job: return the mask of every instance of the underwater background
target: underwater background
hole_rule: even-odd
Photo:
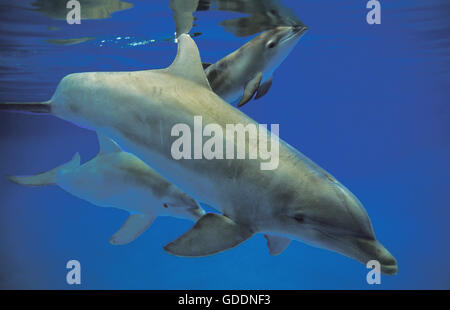
[[[173,218],[161,217],[137,240],[126,246],[112,246],[107,241],[129,216],[125,211],[96,207],[65,192],[57,187],[26,188],[11,183],[3,176],[31,174],[47,170],[70,160],[79,151],[84,163],[97,154],[98,147],[95,133],[53,117],[0,112],[0,288],[5,289],[449,289],[450,184],[450,3],[445,0],[382,0],[382,24],[369,26],[366,21],[366,0],[285,0],[283,14],[296,16],[310,28],[292,52],[275,73],[273,86],[266,96],[243,107],[244,112],[261,124],[280,123],[280,137],[331,173],[362,201],[372,221],[377,237],[396,258],[400,272],[394,277],[382,276],[382,285],[367,285],[366,267],[344,256],[294,241],[284,253],[276,257],[269,256],[264,236],[258,235],[236,248],[214,256],[190,259],[170,256],[161,247],[187,230],[193,223]],[[137,70],[167,67],[174,59],[177,47],[174,41],[175,24],[168,0],[99,0],[80,25],[68,25],[57,4],[66,1],[36,0],[0,0],[0,101],[45,101],[51,97],[58,83],[65,75],[76,72]],[[264,24],[250,25],[258,18],[247,18],[247,23],[233,23],[234,19],[247,17],[253,13],[222,11],[213,2],[212,7],[193,13],[197,20],[191,32],[199,47],[203,61],[213,63],[241,46],[264,28]],[[73,259],[81,261],[82,285],[69,286],[66,282],[66,263]]]

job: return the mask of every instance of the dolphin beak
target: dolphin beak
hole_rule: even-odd
[[[193,220],[195,222],[201,217],[206,214],[206,213],[200,205],[196,202],[195,203],[196,206],[190,209],[189,208],[189,213],[191,216],[191,220]]]
[[[396,259],[392,255],[381,243],[376,240],[357,238],[355,241],[355,243],[362,255],[358,260],[365,264],[371,260],[375,260],[379,262],[381,267],[381,272],[388,275],[394,275],[398,273],[398,267]]]
[[[378,241],[375,238],[338,233],[321,229],[315,229],[320,233],[329,241],[325,244],[325,248],[332,250],[354,259],[365,265],[370,261],[374,260],[378,262],[382,273],[388,275],[394,275],[398,273],[398,267],[397,262],[393,255]]]
[[[292,27],[292,30],[295,34],[302,35],[309,29],[308,26],[304,25],[296,25]]]
[[[200,218],[201,217],[207,213],[201,208],[197,208],[192,211],[192,214],[196,220]]]

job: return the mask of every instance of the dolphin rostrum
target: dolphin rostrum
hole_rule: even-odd
[[[97,206],[118,208],[130,212],[130,216],[121,228],[110,239],[110,243],[117,245],[126,244],[133,241],[145,231],[153,222],[157,216],[171,216],[195,221],[205,214],[196,201],[178,188],[170,183],[134,155],[123,151],[115,142],[98,133],[100,149],[98,155],[80,166],[80,155],[77,153],[70,162],[43,173],[31,176],[13,176],[7,177],[14,183],[29,186],[57,185],[66,191]]]
[[[206,74],[212,90],[230,104],[240,98],[238,105],[240,107],[247,103],[255,96],[255,99],[259,99],[268,92],[272,84],[272,76],[277,67],[280,65],[289,54],[300,38],[308,29],[305,25],[288,27],[283,26],[264,32],[244,45],[240,48],[212,65],[204,64]]]
[[[25,111],[46,112],[81,126],[94,129],[111,138],[152,167],[171,182],[199,201],[220,210],[223,214],[209,213],[201,217],[191,229],[179,238],[165,246],[165,250],[173,255],[195,257],[215,254],[237,246],[258,233],[299,240],[343,254],[365,264],[370,260],[377,260],[380,264],[382,273],[391,274],[397,273],[397,262],[384,246],[376,240],[370,219],[360,201],[345,187],[329,174],[281,139],[279,143],[279,166],[272,170],[261,170],[262,158],[252,159],[174,159],[171,150],[173,128],[179,123],[193,129],[196,116],[202,116],[205,127],[209,125],[224,129],[227,124],[258,125],[255,121],[224,101],[211,90],[202,66],[199,52],[193,38],[183,33],[178,39],[178,53],[173,63],[165,69],[128,72],[100,72],[72,74],[65,77],[59,84],[53,97],[47,102],[26,104],[14,103],[0,103],[0,109]],[[258,149],[258,141],[245,139],[245,145],[239,145],[227,135],[221,137],[221,142],[235,148],[244,146],[246,154]],[[275,240],[272,244],[276,244],[274,252],[279,252],[284,246]]]

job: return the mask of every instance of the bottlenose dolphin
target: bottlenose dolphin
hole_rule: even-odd
[[[308,29],[306,26],[294,26],[292,27],[279,27],[265,32],[253,39],[237,50],[212,65],[204,64],[206,74],[211,87],[216,93],[226,101],[231,103],[241,98],[238,104],[238,108],[249,102],[255,95],[255,99],[259,99],[268,92],[272,84],[272,76],[277,67],[280,65],[289,54],[300,38]]]
[[[397,271],[397,262],[384,246],[376,240],[372,225],[366,211],[358,199],[344,186],[305,156],[280,139],[278,168],[273,170],[261,170],[262,158],[248,160],[226,159],[174,159],[171,152],[172,136],[172,129],[179,123],[193,129],[195,116],[202,116],[204,125],[218,126],[224,131],[227,124],[258,125],[255,121],[224,101],[211,90],[202,66],[199,52],[193,38],[183,33],[178,39],[178,53],[173,63],[165,69],[128,72],[98,72],[70,74],[61,81],[53,97],[48,102],[34,103],[1,103],[0,109],[44,113],[48,113],[81,126],[94,129],[111,138],[121,146],[137,156],[174,184],[199,201],[220,210],[223,214],[209,213],[201,217],[191,229],[179,238],[165,246],[165,250],[173,255],[195,257],[210,255],[236,247],[257,233],[271,234],[286,238],[299,240],[343,254],[365,264],[370,260],[378,260],[384,273],[394,275]],[[245,153],[258,149],[258,141],[245,139]],[[222,137],[224,144],[230,144],[237,148],[236,139],[225,141],[229,135]]]
[[[133,241],[145,231],[153,222],[157,216],[171,216],[195,221],[206,213],[200,208],[196,201],[178,188],[170,183],[134,155],[123,151],[115,142],[98,133],[100,150],[97,156],[80,166],[80,155],[77,153],[70,162],[57,167],[49,171],[31,176],[8,176],[9,180],[15,183],[28,186],[35,186],[56,185],[75,196],[101,207],[112,207],[131,212],[130,216],[120,229],[110,238],[110,243],[117,245],[125,244]]]

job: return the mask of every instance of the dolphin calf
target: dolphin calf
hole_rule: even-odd
[[[206,74],[211,87],[216,93],[226,101],[231,103],[239,99],[238,108],[249,102],[255,95],[255,99],[259,99],[268,92],[272,84],[272,75],[277,68],[289,54],[300,38],[309,29],[305,26],[293,26],[291,27],[279,27],[265,32],[253,39],[237,50],[212,65],[204,64]]]
[[[129,72],[99,72],[71,74],[63,78],[50,101],[37,103],[1,103],[0,109],[44,113],[48,113],[83,127],[92,128],[109,137],[144,161],[171,182],[199,201],[217,209],[221,214],[209,213],[201,217],[189,231],[164,247],[167,252],[177,256],[194,257],[211,255],[236,247],[257,233],[277,236],[273,243],[275,254],[284,248],[277,240],[293,239],[338,252],[365,264],[371,259],[380,262],[381,272],[394,275],[397,271],[397,261],[376,238],[368,215],[361,203],[349,190],[328,173],[298,151],[280,139],[279,146],[279,165],[274,170],[261,170],[262,158],[252,159],[224,159],[190,158],[174,159],[172,154],[173,128],[180,124],[194,129],[196,116],[202,116],[205,127],[209,125],[225,129],[227,124],[258,125],[255,121],[224,101],[211,90],[202,65],[199,52],[193,38],[183,33],[178,39],[178,52],[173,64],[164,69]],[[225,144],[235,148],[245,146],[245,153],[258,151],[258,140],[245,139],[245,145],[237,145],[236,140],[224,135],[219,139]],[[270,132],[260,130],[268,136]]]
[[[84,164],[80,166],[80,154],[76,154],[71,161],[46,172],[31,176],[10,176],[9,180],[20,185],[33,186],[57,185],[66,191],[97,206],[118,208],[130,212],[130,216],[120,229],[110,238],[110,243],[117,245],[126,244],[133,241],[145,231],[153,222],[157,216],[171,216],[195,221],[206,213],[199,206],[196,201],[178,188],[170,183],[134,155],[121,150],[119,146],[113,141],[98,133],[100,149],[98,155]]]

